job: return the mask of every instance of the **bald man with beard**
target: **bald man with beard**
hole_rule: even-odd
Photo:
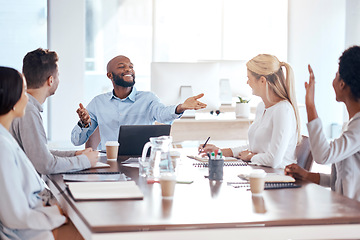
[[[86,143],[91,135],[95,132],[95,134],[100,134],[100,142],[97,148],[101,150],[105,150],[105,143],[108,141],[118,141],[118,131],[121,125],[151,125],[156,121],[162,123],[171,124],[173,120],[180,118],[185,110],[196,110],[205,108],[207,105],[197,100],[205,94],[201,94],[186,99],[183,103],[176,106],[166,106],[160,102],[160,100],[154,93],[147,91],[139,91],[134,87],[135,81],[135,73],[133,65],[128,57],[120,55],[110,60],[107,66],[107,77],[112,81],[113,87],[113,91],[96,96],[88,105],[85,109],[81,102],[77,111],[80,119],[76,126],[72,129],[71,139],[72,143],[77,146]],[[94,131],[98,128],[99,131]]]

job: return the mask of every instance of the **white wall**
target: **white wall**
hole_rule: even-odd
[[[46,0],[29,1],[25,0],[8,1],[4,0],[0,0],[0,65],[14,68],[21,72],[22,70],[22,61],[27,52],[32,51],[40,47],[45,48],[47,47],[46,36],[47,23]]]
[[[331,83],[337,70],[338,58],[347,45],[360,44],[359,24],[360,0],[289,0],[288,62],[293,66],[295,73],[298,103],[304,103],[304,82],[308,80],[307,63],[311,64],[314,70],[316,78],[316,104],[319,115],[323,121],[327,135],[330,136],[330,126],[333,122],[341,124],[343,120],[343,109],[342,104],[336,102]],[[85,11],[85,0],[79,0],[75,1],[67,0],[58,1],[54,0],[49,0],[49,37],[48,48],[57,51],[60,57],[60,85],[58,91],[51,99],[52,111],[50,115],[52,122],[51,130],[48,136],[55,141],[70,141],[70,133],[78,119],[75,113],[78,103],[84,99],[84,63]],[[307,133],[306,126],[307,119],[305,108],[301,108],[301,113],[303,133]]]
[[[48,136],[52,141],[63,142],[70,142],[71,132],[78,120],[76,112],[79,102],[83,100],[84,76],[85,69],[84,65],[85,53],[84,47],[85,39],[85,0],[63,0],[59,1],[55,0],[48,0],[48,45],[49,49],[54,50],[58,53],[59,57],[60,83],[57,91],[54,96],[50,97],[49,101],[51,111],[49,115],[49,122],[51,122],[50,130]]]
[[[303,82],[308,81],[308,74],[307,65],[310,64],[313,68],[316,80],[315,101],[319,116],[322,120],[325,132],[330,138],[331,123],[337,123],[341,124],[343,120],[343,108],[342,104],[335,101],[335,95],[332,86],[332,81],[338,68],[338,59],[345,47],[345,32],[346,4],[346,0],[289,0],[289,15],[288,58],[289,63],[293,66],[295,74],[297,97],[299,103],[304,103],[305,90]],[[306,124],[307,118],[305,108],[301,108],[302,132],[307,134]]]
[[[346,3],[346,36],[345,40],[346,48],[351,46],[354,45],[360,45],[360,1],[358,0],[347,0]]]

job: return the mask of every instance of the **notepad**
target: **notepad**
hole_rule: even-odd
[[[143,199],[143,194],[139,188],[134,181],[122,181],[120,182],[69,182],[67,183],[69,191],[75,200],[99,200],[120,199]]]
[[[126,160],[127,161],[122,162],[123,166],[137,168],[139,168],[139,159],[141,159],[141,157],[133,157]]]
[[[101,162],[97,162],[95,166],[82,170],[76,171],[62,172],[62,174],[83,174],[92,173],[94,172],[87,172],[86,170],[102,168],[110,168],[110,165],[106,163]],[[97,173],[98,172],[96,172],[93,173]]]
[[[101,162],[97,162],[95,166],[90,168],[106,168],[110,167],[110,165],[106,163]]]
[[[239,161],[224,162],[224,167],[239,166],[247,166],[249,165],[245,162],[241,160],[237,160]],[[197,167],[208,167],[208,162],[197,162],[192,164],[194,165],[192,166]]]
[[[276,173],[267,173],[265,178],[265,182],[295,182],[295,179],[292,177],[287,175]],[[238,177],[243,178],[248,180],[249,178],[249,174],[239,174]]]
[[[192,158],[190,159],[194,159],[201,162],[208,162],[208,159],[210,159],[206,156],[203,157],[194,155],[189,155],[186,157]],[[226,162],[233,161],[238,161],[240,160],[234,157],[224,157],[224,161]]]
[[[63,174],[63,180],[65,181],[69,181],[88,182],[107,181],[127,181],[127,177],[122,173],[112,174],[114,173],[106,174],[106,172],[97,173],[91,172],[91,174],[88,173],[84,174],[72,174],[74,173],[68,174]]]
[[[264,189],[267,190],[275,189],[292,188],[299,188],[302,186],[291,182],[266,182],[264,186]],[[240,182],[238,183],[235,182],[228,184],[235,188],[240,188],[248,190],[250,190],[250,184],[248,183]]]

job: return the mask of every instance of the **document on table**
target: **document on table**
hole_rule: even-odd
[[[139,159],[142,159],[139,157],[134,157],[130,158],[123,162],[122,163],[124,166],[129,167],[139,168]]]
[[[208,162],[208,158],[207,156],[201,157],[203,156],[193,155],[189,155],[186,157],[202,162]],[[224,160],[225,162],[230,161],[238,161],[240,160],[234,157],[224,157]]]
[[[110,167],[110,165],[106,163],[101,162],[97,162],[95,166],[90,168],[105,168]]]
[[[134,181],[121,181],[119,182],[69,182],[67,183],[69,191],[75,200],[100,200],[121,199],[143,199],[143,194],[139,188]]]
[[[73,181],[88,182],[107,181],[127,181],[128,179],[125,174],[121,173],[113,174],[106,174],[106,172],[99,172],[101,173],[87,174],[63,174],[63,180],[66,181]]]
[[[89,172],[85,170],[88,170],[93,169],[106,168],[110,168],[110,165],[106,163],[101,162],[97,162],[96,165],[86,169],[77,171],[63,172],[63,174],[85,174]]]
[[[265,182],[295,182],[295,179],[292,177],[287,175],[276,173],[267,173],[265,177]],[[249,180],[249,174],[239,174],[238,177],[248,180]]]

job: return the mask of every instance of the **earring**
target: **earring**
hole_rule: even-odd
[[[14,111],[17,109],[14,107],[11,109]]]

